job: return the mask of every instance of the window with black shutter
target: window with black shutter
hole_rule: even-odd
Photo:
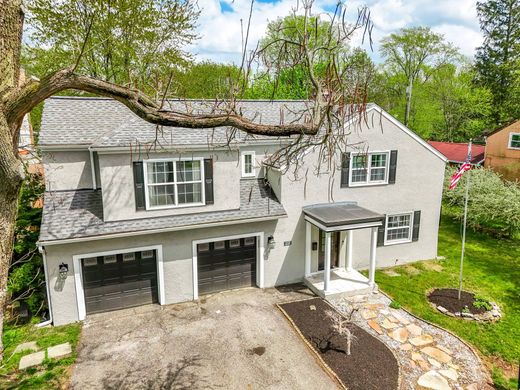
[[[133,161],[134,184],[135,200],[136,210],[145,210],[146,206],[145,205],[145,187],[144,180],[143,161]]]
[[[214,204],[214,200],[213,179],[213,159],[204,159],[204,173],[205,179],[204,183],[205,197],[205,204]]]
[[[414,212],[413,224],[412,241],[418,241],[419,237],[420,226],[421,216],[421,211],[419,210],[415,211]]]
[[[389,174],[388,183],[391,184],[395,184],[396,180],[397,160],[398,151],[396,150],[392,150],[390,154]]]
[[[383,246],[384,246],[385,240],[385,234],[386,220],[386,216],[385,214],[382,225],[378,227],[377,244],[378,247]]]
[[[339,187],[344,188],[349,186],[349,179],[350,159],[350,153],[344,153],[342,154],[341,175],[341,183]]]

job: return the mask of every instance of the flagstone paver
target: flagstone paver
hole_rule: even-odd
[[[422,352],[431,357],[443,363],[448,363],[452,360],[451,356],[444,352],[434,347],[429,346],[421,349],[421,353]]]
[[[409,340],[410,343],[415,346],[418,347],[430,344],[434,342],[433,338],[431,335],[427,334],[423,334],[423,335],[415,337]]]
[[[382,321],[381,326],[385,329],[390,330],[395,328],[399,326],[397,324],[392,322],[387,318],[386,318]]]
[[[422,332],[422,328],[419,326],[415,324],[410,324],[406,326],[407,329],[412,336],[420,336]]]
[[[398,328],[388,333],[389,336],[395,340],[401,343],[402,343],[406,342],[408,338],[408,334],[409,334],[405,327],[401,327],[403,328]]]
[[[437,390],[451,390],[448,381],[441,375],[437,371],[431,370],[433,371],[429,371],[421,376],[418,381],[418,389]]]
[[[443,330],[414,317],[401,309],[394,309],[389,307],[391,300],[380,293],[361,296],[338,298],[331,298],[331,303],[342,312],[349,315],[353,308],[359,309],[352,315],[353,322],[375,335],[391,349],[397,357],[401,367],[401,389],[452,390],[475,390],[485,387],[489,377],[484,367],[478,358],[470,348],[456,337]]]
[[[30,341],[32,342],[27,342],[19,344],[15,349],[13,353],[18,353],[26,351],[38,351],[39,349],[36,342],[34,341]]]
[[[378,323],[374,320],[369,320],[368,323],[369,326],[375,331],[379,334],[382,335],[383,333],[383,331]]]
[[[45,357],[45,351],[39,351],[24,356],[20,359],[19,366],[20,370],[24,369],[41,364],[43,361]]]
[[[48,357],[51,358],[58,358],[70,354],[72,351],[70,343],[66,342],[68,343],[65,343],[50,347],[47,349]]]

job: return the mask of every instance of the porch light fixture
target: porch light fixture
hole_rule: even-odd
[[[69,270],[69,268],[68,264],[61,262],[63,263],[59,264],[59,274],[61,277],[65,277],[67,274]]]
[[[276,243],[273,236],[271,234],[269,237],[268,235],[267,241],[269,249],[273,249],[274,248]]]

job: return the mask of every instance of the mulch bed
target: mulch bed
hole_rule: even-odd
[[[484,307],[478,308],[473,305],[475,298],[475,294],[464,291],[462,292],[460,301],[458,298],[458,289],[436,289],[428,295],[428,300],[437,306],[442,306],[450,312],[453,313],[462,312],[466,305],[470,313],[475,314],[481,314],[487,311]]]
[[[355,324],[350,323],[348,326],[354,337],[351,348],[351,355],[346,355],[347,342],[345,337],[335,334],[329,338],[332,332],[332,320],[324,313],[336,310],[320,298],[306,300],[278,305],[292,321],[317,353],[349,390],[364,390],[397,389],[398,385],[399,371],[397,360],[389,349],[380,341]],[[330,341],[329,348],[323,349],[327,339]],[[315,310],[311,310],[311,306],[315,306]]]

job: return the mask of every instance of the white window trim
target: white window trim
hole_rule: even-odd
[[[255,152],[253,151],[244,151],[242,152],[241,153],[241,176],[244,177],[255,177],[256,175],[256,167]],[[252,172],[250,173],[246,173],[245,170],[245,158],[246,154],[251,156],[252,166]]]
[[[205,176],[204,167],[204,158],[163,158],[161,159],[153,159],[143,160],[143,173],[144,177],[145,199],[146,210],[155,210],[168,209],[205,206],[205,193],[204,180]],[[149,201],[149,186],[155,184],[149,184],[147,170],[148,163],[159,162],[173,162],[174,170],[174,177],[176,181],[176,161],[200,161],[201,173],[201,202],[185,204],[178,204],[178,197],[177,184],[175,181],[175,205],[154,206],[150,206]],[[199,183],[199,181],[192,181],[190,182],[181,182],[184,183]],[[172,183],[160,183],[159,185],[166,185]]]
[[[414,217],[414,211],[409,211],[407,212],[403,212],[388,214],[387,213],[385,222],[384,241],[384,246],[401,244],[408,243],[412,242],[413,235]],[[399,216],[402,215],[410,215],[409,237],[407,239],[391,240],[387,240],[388,232],[388,223],[389,217],[395,216]]]
[[[86,306],[83,285],[83,280],[81,259],[85,258],[127,253],[130,252],[140,252],[150,250],[156,250],[157,275],[159,304],[162,305],[166,304],[165,297],[164,271],[163,260],[162,245],[153,245],[155,246],[140,247],[92,253],[81,254],[73,256],[74,277],[78,312],[78,319],[81,321],[86,318]]]
[[[350,157],[349,168],[349,187],[358,187],[369,186],[389,184],[388,183],[390,164],[390,151],[372,151],[365,153],[351,153]],[[369,180],[371,173],[371,166],[370,156],[375,154],[386,154],[386,158],[385,179],[377,181],[371,181]],[[361,155],[367,155],[369,158],[367,164],[367,181],[363,182],[353,182],[352,179],[353,165],[353,161],[354,157]]]
[[[516,147],[512,146],[512,143],[513,135],[517,135],[520,136],[520,133],[511,132],[509,135],[509,137],[508,148],[514,150],[520,150],[520,147]]]

